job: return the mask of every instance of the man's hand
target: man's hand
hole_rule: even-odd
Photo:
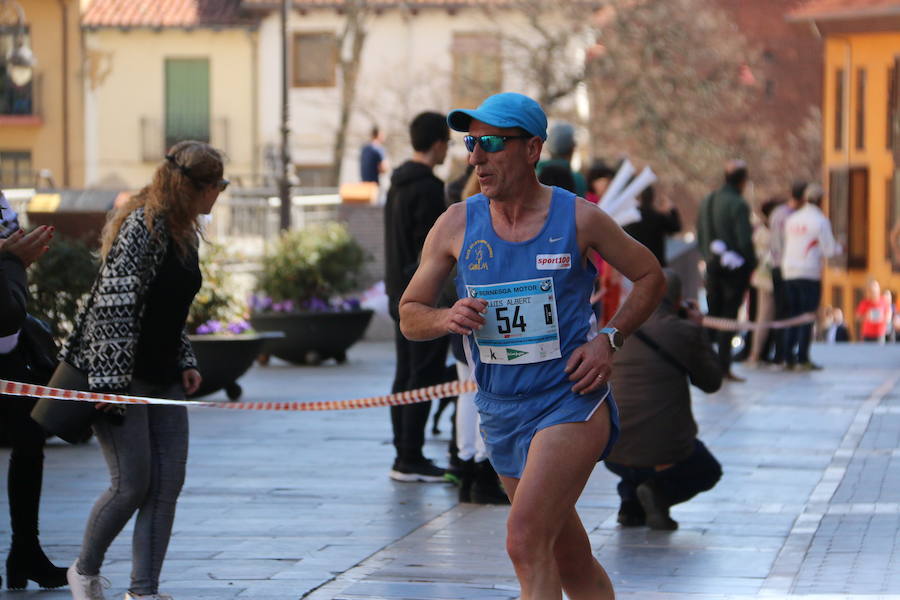
[[[485,323],[484,315],[487,309],[487,302],[479,298],[470,298],[466,297],[458,300],[445,314],[445,328],[448,332],[466,335],[470,335],[473,331],[481,329]]]
[[[592,393],[609,380],[612,370],[612,360],[613,350],[606,335],[601,334],[591,341],[581,346],[574,351],[566,365],[565,372],[569,374],[569,380],[575,382],[572,391],[577,393],[584,394]]]
[[[49,244],[53,236],[54,227],[41,226],[26,234],[23,230],[19,229],[8,238],[0,241],[0,251],[8,252],[18,257],[26,268],[40,258],[49,248]]]
[[[186,395],[190,396],[198,390],[202,382],[202,377],[200,373],[197,369],[187,369],[182,372],[182,384]]]
[[[687,319],[701,326],[703,325],[703,314],[694,300],[685,300],[684,305]]]

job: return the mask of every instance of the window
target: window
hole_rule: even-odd
[[[34,115],[34,78],[23,85],[18,85],[13,81],[4,65],[0,65],[0,115]],[[0,26],[0,56],[6,56],[13,49],[14,39],[14,27]],[[25,41],[30,47],[29,35],[26,30]]]
[[[833,285],[831,292],[831,305],[836,308],[839,308],[846,312],[844,305],[844,290],[842,286],[838,285]]]
[[[866,86],[867,72],[865,68],[858,68],[857,73],[855,123],[856,134],[855,143],[856,149],[861,150],[865,148],[865,117],[866,95]]]
[[[898,71],[895,65],[888,69],[887,78],[888,95],[887,100],[886,147],[889,151],[893,149],[894,141],[894,137],[895,121],[898,117],[898,91]]]
[[[210,83],[208,59],[167,59],[165,63],[166,88],[165,93],[166,104],[165,123],[165,144],[166,150],[179,141],[192,140],[210,142]]]
[[[502,52],[500,35],[493,33],[458,33],[453,34],[452,49],[452,105],[467,108],[475,108],[488,96],[500,92],[502,87]]]
[[[894,272],[900,272],[900,263],[892,252],[890,235],[893,228],[900,218],[900,169],[896,169],[893,177],[888,179],[886,185],[886,213],[885,232],[886,230],[885,245],[886,257]]]
[[[0,151],[0,188],[32,187],[34,184],[34,176],[32,165],[31,153],[27,151]]]
[[[892,149],[895,167],[900,167],[900,56],[895,57],[893,69],[891,69],[891,78],[889,106],[889,120],[888,124],[889,132],[889,148]]]
[[[843,254],[832,259],[833,265],[853,269],[867,269],[867,254],[868,232],[867,228],[868,210],[868,168],[853,168],[832,170],[829,175],[829,215],[836,240],[844,250]]]
[[[837,69],[835,73],[835,93],[834,100],[835,104],[834,123],[834,150],[841,150],[843,147],[844,109],[844,69]]]
[[[335,87],[338,53],[337,42],[334,33],[328,32],[318,33],[295,33],[293,39],[293,50],[292,54],[293,66],[293,87]]]

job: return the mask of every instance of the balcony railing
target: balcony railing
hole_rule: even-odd
[[[41,73],[35,73],[30,82],[24,86],[16,86],[5,73],[0,81],[0,118],[7,120],[19,118],[24,120],[38,118],[42,116],[41,96],[43,78]]]
[[[167,149],[175,143],[184,139],[196,139],[204,136],[190,135],[177,135],[166,131],[165,121],[164,117],[157,117],[146,116],[140,118],[140,152],[143,162],[157,162],[163,158]],[[227,156],[230,152],[230,121],[228,117],[213,117],[210,122],[209,139],[200,139],[200,141],[207,141],[214,146],[224,151]]]

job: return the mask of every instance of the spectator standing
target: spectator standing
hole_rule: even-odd
[[[76,390],[85,376],[91,391],[183,400],[198,389],[202,379],[184,326],[190,306],[202,283],[198,254],[200,215],[208,214],[228,182],[223,176],[222,153],[202,142],[186,141],[174,145],[154,174],[152,182],[109,216],[102,235],[100,272],[61,355],[61,363],[49,385]],[[188,415],[184,405],[100,405],[102,412],[92,425],[110,472],[110,485],[91,509],[78,559],[68,570],[68,582],[75,600],[102,600],[108,583],[99,573],[108,548],[136,512],[133,536],[131,583],[124,600],[165,598],[158,594],[159,579],[173,525],[177,500],[183,485],[188,454]]]
[[[52,564],[43,551],[39,539],[39,512],[43,475],[45,432],[29,415],[36,401],[29,398],[0,396],[0,415],[11,446],[9,460],[7,494],[13,541],[6,561],[8,589],[24,589],[29,579],[45,589],[66,586],[66,569]],[[13,212],[0,191],[0,219],[4,223],[0,233],[0,378],[46,385],[47,377],[36,378],[37,371],[31,363],[24,330],[31,325],[26,311],[28,292],[26,269],[46,251],[53,235],[53,227],[41,226],[27,234],[20,228]]]
[[[753,234],[753,241],[757,259],[757,265],[751,277],[751,285],[756,291],[757,300],[755,320],[758,325],[772,320],[775,313],[771,255],[771,232],[769,227],[770,217],[773,211],[782,204],[781,200],[774,198],[765,202],[761,208],[761,219]],[[768,328],[760,327],[753,332],[749,361],[750,365],[756,365],[762,359],[766,359],[768,354],[763,352],[768,343]]]
[[[774,307],[774,319],[779,320],[785,319],[789,313],[787,297],[784,287],[781,265],[783,254],[785,221],[798,207],[802,201],[807,182],[799,180],[792,184],[788,201],[774,209],[769,219],[770,239],[770,258],[772,266],[773,295]],[[780,365],[784,363],[785,354],[784,350],[786,329],[775,330],[773,337],[774,347],[773,365]]]
[[[598,204],[613,178],[615,174],[614,170],[601,160],[596,160],[587,171],[587,184],[588,190],[584,198],[594,204]]]
[[[706,274],[705,283],[710,316],[735,319],[737,315],[749,285],[750,276],[756,265],[756,258],[753,246],[749,207],[742,194],[748,180],[748,168],[743,160],[732,160],[726,165],[724,186],[705,197],[699,209],[697,228],[699,249],[706,263]],[[720,368],[726,380],[740,382],[745,380],[731,373],[733,331],[719,331],[716,335]]]
[[[371,137],[369,142],[361,148],[360,159],[360,173],[361,181],[379,184],[380,176],[388,170],[388,163],[386,157],[386,153],[383,143],[383,136],[378,127],[374,126],[371,131]]]
[[[559,166],[569,170],[574,180],[575,187],[573,191],[580,197],[584,197],[589,190],[584,176],[579,172],[572,170],[571,163],[576,146],[574,126],[566,122],[558,122],[550,128],[547,143],[547,148],[550,154],[550,159],[539,161],[537,165],[537,172],[539,179],[544,168],[552,165]]]
[[[866,296],[858,305],[856,311],[857,318],[860,322],[860,339],[867,342],[884,342],[888,322],[891,312],[891,308],[889,303],[881,292],[879,281],[873,279],[869,283]]]
[[[449,128],[443,115],[424,111],[412,120],[409,131],[414,155],[393,172],[385,206],[386,286],[390,313],[395,322],[396,371],[392,389],[394,393],[442,383],[445,379],[449,339],[445,337],[420,342],[408,341],[399,330],[399,301],[417,268],[426,237],[437,219],[445,210],[444,184],[433,172],[434,167],[443,163],[446,157],[449,143]],[[444,482],[445,472],[422,454],[431,402],[390,407],[396,457],[389,475],[393,480],[409,482]]]
[[[639,211],[641,216],[641,220],[624,227],[625,232],[648,248],[664,268],[667,264],[665,249],[667,237],[680,231],[682,227],[681,220],[678,210],[667,196],[663,197],[662,205],[658,211],[655,205],[655,188],[651,186],[644,189],[640,195]]]
[[[722,373],[702,325],[702,316],[693,304],[682,304],[682,281],[672,269],[664,269],[667,285],[666,295],[658,308],[614,358],[612,381],[620,411],[621,437],[605,463],[606,467],[621,478],[617,487],[621,502],[617,521],[624,526],[649,525],[652,529],[673,530],[679,525],[669,516],[669,508],[713,487],[722,475],[721,466],[697,436],[698,428],[692,413],[690,385],[695,385],[707,393],[715,392],[721,386]]]
[[[823,189],[817,184],[808,184],[797,208],[785,221],[782,272],[788,303],[788,317],[795,317],[808,313],[817,313],[821,298],[821,277],[825,259],[835,255],[837,250],[830,223],[818,206],[823,196]],[[819,370],[820,366],[812,362],[809,355],[813,332],[813,322],[787,328],[784,348],[786,369]]]

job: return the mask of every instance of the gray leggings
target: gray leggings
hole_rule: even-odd
[[[107,549],[137,510],[132,544],[133,564],[129,592],[140,595],[157,594],[160,573],[172,530],[176,503],[184,481],[188,450],[188,422],[185,407],[153,405],[128,405],[122,424],[116,424],[102,416],[94,425],[94,431],[99,441],[110,472],[111,485],[94,504],[88,521],[76,570],[85,575],[98,575]],[[134,381],[130,391],[136,395],[181,399],[185,397],[181,385],[163,386]]]

